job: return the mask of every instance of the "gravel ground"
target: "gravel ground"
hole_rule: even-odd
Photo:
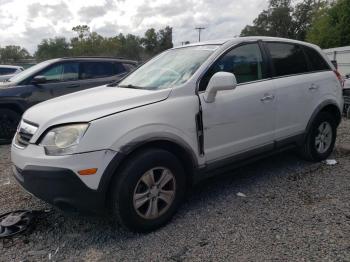
[[[251,261],[350,261],[350,120],[344,120],[338,132],[337,148],[332,156],[339,162],[334,166],[329,166],[322,163],[311,164],[301,160],[292,153],[280,154],[239,169],[229,174],[205,181],[194,188],[182,208],[169,225],[155,232],[145,235],[132,234],[117,227],[107,218],[69,215],[54,209],[50,212],[39,216],[33,229],[9,242],[0,243],[0,261],[38,261],[42,260],[65,261]],[[21,209],[48,209],[51,207],[25,192],[12,180],[8,146],[0,146],[0,213]],[[244,193],[246,197],[237,196],[238,192]]]

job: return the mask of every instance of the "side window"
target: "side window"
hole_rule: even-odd
[[[123,65],[127,72],[133,71],[136,67],[135,65],[127,63],[124,63]]]
[[[284,43],[271,43],[266,43],[268,48],[271,56],[273,65],[275,70],[276,76],[283,76],[303,73],[308,72],[308,68],[306,58],[300,46],[294,44]]]
[[[126,72],[126,70],[124,66],[122,65],[124,64],[119,63],[115,63],[115,73],[117,74],[121,74]]]
[[[314,49],[306,46],[303,46],[304,50],[310,62],[311,66],[311,71],[319,71],[330,70],[330,67],[323,57]]]
[[[108,77],[114,75],[114,68],[112,63],[108,62],[82,62],[81,65],[82,65],[81,70],[81,79],[88,79],[99,78]]]
[[[46,70],[42,71],[39,75],[45,76],[48,82],[52,82],[71,81],[78,80],[79,74],[79,64],[74,62],[70,62],[66,63],[63,63],[55,65]]]
[[[216,73],[221,71],[234,73],[236,77],[238,83],[242,83],[254,81],[263,79],[267,77],[266,69],[259,46],[256,42],[252,44],[246,44],[235,48],[230,51],[216,61],[201,80],[199,90],[204,91],[208,84],[211,77]]]

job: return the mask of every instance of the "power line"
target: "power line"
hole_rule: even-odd
[[[207,28],[203,27],[196,27],[195,30],[198,30],[198,35],[199,39],[198,37],[200,43],[201,39],[201,31]]]

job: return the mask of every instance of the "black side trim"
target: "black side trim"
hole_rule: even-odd
[[[145,139],[140,138],[136,141],[125,145],[119,151],[125,155],[128,155],[135,150],[144,146],[147,144],[153,143],[164,142],[168,142],[176,145],[184,150],[190,157],[194,167],[198,167],[198,163],[196,155],[194,151],[184,142],[183,142],[179,139],[172,138],[166,137],[154,137],[150,138],[143,138]]]
[[[341,115],[342,110],[340,110],[338,106],[334,101],[330,100],[326,100],[317,106],[309,120],[308,125],[307,125],[305,134],[307,134],[308,133],[315,118],[321,110],[327,106],[332,105],[337,107],[339,111],[339,114],[341,117],[342,113]]]
[[[193,182],[196,183],[213,176],[224,173],[256,161],[287,150],[292,149],[296,147],[301,144],[304,138],[304,134],[301,134],[294,136],[257,148],[221,160],[210,163],[204,167],[197,169],[195,173],[194,172]]]
[[[196,122],[197,134],[198,148],[200,155],[204,155],[204,132],[203,125],[202,114],[201,105],[199,111],[196,115]]]

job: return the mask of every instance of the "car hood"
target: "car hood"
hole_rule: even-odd
[[[7,80],[10,78],[6,78],[3,74],[3,76],[0,76],[0,88],[6,88],[11,87],[16,85],[15,83],[6,81]]]
[[[49,100],[32,107],[25,112],[22,119],[38,124],[42,128],[47,128],[51,126],[65,123],[80,122],[88,122],[112,114],[164,100],[169,96],[171,89],[159,90],[155,91],[135,89],[104,86],[102,86],[74,93]]]

